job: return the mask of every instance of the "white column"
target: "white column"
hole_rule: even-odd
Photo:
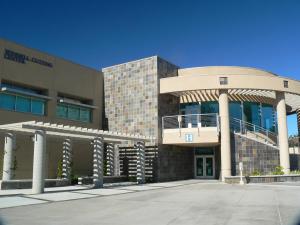
[[[106,154],[106,165],[107,175],[110,176],[114,176],[114,144],[112,143],[107,143]]]
[[[226,90],[220,90],[219,100],[219,104],[221,132],[221,175],[222,181],[226,180],[224,178],[228,176],[231,176],[231,153],[230,138],[230,134],[229,113],[229,105],[228,94]]]
[[[45,131],[41,130],[37,130],[35,133],[34,140],[34,149],[33,168],[32,189],[32,193],[35,194],[39,194],[44,192],[44,187],[45,179],[44,181],[45,170],[46,140],[46,136]]]
[[[120,165],[119,150],[119,146],[116,144],[114,148],[114,176],[120,176]]]
[[[4,150],[3,169],[2,181],[12,180],[13,178],[13,168],[14,158],[14,154],[13,150],[15,149],[15,135],[11,133],[6,133],[5,135],[4,146]]]
[[[93,150],[93,174],[94,188],[102,188],[103,186],[103,137],[102,137],[99,136],[94,139],[93,144],[94,149]]]
[[[277,110],[278,130],[278,136],[279,146],[280,152],[279,150],[280,156],[280,164],[283,168],[284,173],[287,174],[290,172],[290,163],[289,154],[288,135],[287,124],[286,107],[285,96],[283,92],[278,92],[276,93],[277,103]]]
[[[71,139],[65,139],[63,143],[63,154],[62,171],[62,178],[65,179],[70,179],[71,177],[71,171],[72,153],[72,144]]]
[[[143,142],[137,142],[135,145],[135,146],[137,153],[137,183],[140,184],[144,184],[145,182],[145,143]]]

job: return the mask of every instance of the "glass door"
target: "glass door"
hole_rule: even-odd
[[[204,158],[202,157],[197,157],[196,160],[196,177],[203,177],[204,175]]]
[[[195,159],[195,177],[198,178],[214,178],[214,156],[196,156]]]

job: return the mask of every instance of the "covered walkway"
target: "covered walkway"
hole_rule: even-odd
[[[3,178],[2,183],[12,181],[12,169],[16,139],[18,134],[27,135],[33,139],[34,146],[33,163],[32,188],[32,194],[39,194],[44,192],[45,184],[46,146],[46,140],[49,136],[63,140],[63,151],[62,180],[66,181],[70,181],[70,176],[72,149],[72,140],[81,139],[90,140],[90,143],[93,147],[93,188],[103,188],[103,150],[105,141],[108,145],[109,155],[108,166],[108,172],[111,175],[117,174],[118,166],[118,150],[115,146],[115,144],[134,142],[134,145],[137,152],[137,183],[141,184],[145,183],[145,143],[152,140],[152,138],[134,134],[127,134],[80,127],[76,127],[33,121],[27,121],[29,122],[14,123],[12,124],[0,125],[0,131],[4,132],[5,136],[3,168]]]

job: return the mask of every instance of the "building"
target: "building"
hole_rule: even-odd
[[[57,57],[44,53],[1,39],[0,42],[0,80],[1,84],[0,97],[0,124],[4,124],[28,121],[39,121],[76,126],[92,128],[102,128],[103,94],[103,77],[101,72],[90,68],[85,67]],[[33,142],[27,137],[17,137],[14,166],[16,170],[14,179],[25,178],[31,178],[32,174],[33,148]],[[73,159],[74,169],[74,173],[92,174],[92,166],[88,166],[92,161],[92,151],[87,150],[84,143],[78,142],[74,150],[75,154]],[[47,156],[49,163],[47,173],[49,178],[55,178],[62,156],[62,141],[49,139],[47,145]],[[0,144],[2,150],[4,143],[4,138],[0,138]],[[0,154],[1,163],[3,159],[3,150]]]
[[[224,66],[190,68],[182,69],[158,57],[152,57],[117,65],[103,69],[105,93],[105,108],[108,124],[110,130],[122,129],[130,132],[134,132],[157,137],[155,142],[149,147],[157,149],[157,154],[155,166],[155,179],[160,181],[193,178],[205,178],[224,179],[224,177],[239,174],[239,163],[243,163],[244,174],[250,175],[258,171],[263,174],[269,174],[273,172],[276,166],[282,166],[285,173],[289,173],[290,169],[297,169],[297,164],[290,165],[287,126],[286,116],[297,112],[300,107],[300,82],[265,71],[253,68]],[[296,155],[297,161],[300,155]]]
[[[297,113],[300,119],[300,82],[265,71],[253,68],[224,66],[188,68],[183,69],[157,56],[150,57],[104,68],[100,72],[5,40],[0,40],[0,77],[1,81],[0,104],[0,124],[6,124],[33,120],[73,126],[100,129],[107,129],[111,132],[131,133],[154,137],[146,146],[146,176],[152,181],[161,181],[197,178],[223,179],[227,176],[239,175],[239,164],[243,164],[244,174],[251,174],[258,171],[263,174],[270,174],[280,164],[285,172],[299,168],[300,160],[299,154],[289,154],[286,115]],[[15,178],[31,178],[33,148],[32,140],[27,137],[19,137],[16,143],[16,155],[14,164]],[[73,174],[83,176],[92,176],[92,151],[88,141],[76,140],[76,146],[73,150]],[[135,142],[118,145],[120,156],[119,162],[121,175],[136,177],[137,171]],[[47,143],[47,178],[56,178],[62,157],[62,140],[48,138]],[[105,149],[104,157],[109,157]],[[1,137],[0,146],[4,145]],[[109,163],[103,163],[107,168]],[[107,149],[113,147],[108,145]]]

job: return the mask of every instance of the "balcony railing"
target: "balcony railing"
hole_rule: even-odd
[[[219,130],[219,115],[214,113],[215,114],[192,114],[182,115],[168,116],[164,116],[162,119],[162,128],[165,129],[171,129],[192,128],[213,127],[217,127]]]
[[[235,133],[238,133],[250,136],[252,135],[253,136],[257,139],[260,139],[267,143],[273,144],[273,145],[277,146],[278,144],[278,137],[277,133],[275,133],[269,130],[254,124],[240,120],[241,119],[231,118],[230,119],[230,126],[231,130]]]

